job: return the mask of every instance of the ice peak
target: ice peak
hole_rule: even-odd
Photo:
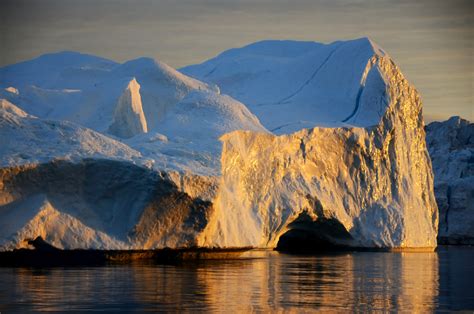
[[[372,49],[374,53],[375,54],[381,56],[386,56],[387,54],[380,46],[371,39],[368,37],[364,37],[354,40],[356,42],[361,42],[361,43],[366,45]]]
[[[139,93],[140,85],[137,81],[135,77],[134,77],[128,82],[127,87],[127,89],[133,90],[137,90]]]
[[[140,86],[134,77],[127,85],[125,90],[119,99],[114,113],[113,122],[109,129],[109,133],[122,138],[129,138],[142,133],[147,133],[148,129],[146,119],[143,110],[140,92]]]
[[[342,45],[350,47],[355,50],[365,51],[369,57],[370,56],[377,55],[383,57],[389,55],[374,41],[368,37],[362,37],[358,38],[344,41],[336,41],[326,45],[331,45],[342,46]]]

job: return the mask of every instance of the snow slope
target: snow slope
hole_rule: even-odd
[[[452,117],[448,120],[443,122],[433,122],[426,126],[427,138],[427,143],[433,164],[433,169],[435,176],[435,194],[440,212],[439,229],[439,242],[450,244],[474,244],[474,124],[459,117]]]
[[[384,94],[385,84],[383,77],[374,65],[374,56],[384,56],[385,52],[367,38],[355,40],[324,45],[319,43],[286,41],[261,41],[241,48],[229,50],[201,64],[189,66],[181,69],[183,73],[218,85],[223,92],[247,104],[249,108],[262,122],[264,126],[278,134],[285,134],[316,125],[330,125],[342,122],[357,126],[377,125],[389,102]]]

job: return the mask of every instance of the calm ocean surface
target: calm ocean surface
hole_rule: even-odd
[[[418,312],[462,310],[474,311],[474,247],[442,247],[435,253],[385,253],[363,252],[328,254],[309,256],[288,255],[270,251],[251,251],[240,259],[199,262],[189,262],[177,265],[136,264],[121,266],[50,268],[0,268],[0,313],[32,311],[98,310],[113,311],[172,311],[267,312],[295,310],[302,311],[357,311],[380,310]]]

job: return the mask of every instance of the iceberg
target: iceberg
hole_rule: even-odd
[[[438,211],[433,190],[433,173],[426,145],[421,99],[415,88],[409,84],[388,54],[370,40],[364,39],[328,44],[288,41],[266,41],[227,51],[208,61],[176,71],[163,63],[149,58],[141,58],[120,64],[97,57],[69,52],[46,55],[33,60],[0,69],[0,97],[5,98],[0,109],[1,164],[0,219],[5,225],[0,236],[0,250],[29,246],[27,240],[39,236],[59,248],[142,249],[194,247],[228,248],[251,247],[291,249],[301,244],[315,248],[335,246],[383,249],[433,249],[437,246]],[[16,212],[23,218],[12,223]]]
[[[474,244],[474,124],[459,117],[452,117],[448,120],[443,122],[433,122],[426,126],[427,138],[427,143],[432,160],[435,177],[435,184],[434,189],[440,213],[438,241],[444,244]]]

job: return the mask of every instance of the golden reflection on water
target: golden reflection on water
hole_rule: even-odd
[[[0,294],[0,311],[11,309],[50,310],[117,309],[160,310],[203,310],[248,312],[252,311],[325,310],[338,311],[400,310],[414,312],[430,312],[436,309],[439,288],[438,267],[438,253],[347,253],[312,256],[292,256],[269,251],[248,253],[243,259],[212,261],[174,265],[138,264],[134,265],[79,268],[58,268],[42,269],[14,268],[0,269],[0,279],[9,287],[8,294]]]

